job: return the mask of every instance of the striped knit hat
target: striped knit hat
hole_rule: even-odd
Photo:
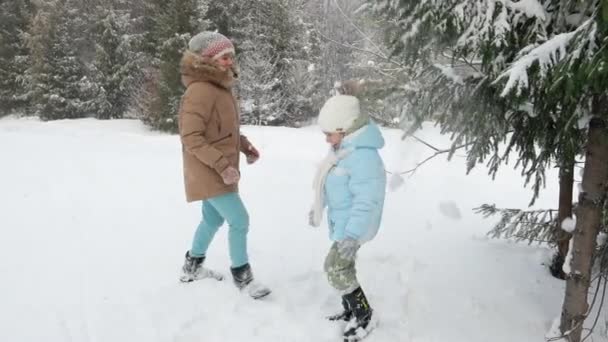
[[[231,41],[226,37],[220,33],[208,31],[199,33],[190,39],[188,47],[190,51],[202,55],[200,56],[216,59],[227,53],[235,54],[235,48]]]

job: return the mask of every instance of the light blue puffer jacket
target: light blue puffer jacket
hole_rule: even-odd
[[[328,215],[330,234],[330,238],[335,241],[339,241],[349,237],[357,240],[362,243],[371,240],[377,233],[380,225],[383,209],[385,195],[386,177],[384,165],[377,149],[384,147],[384,140],[377,125],[371,123],[344,138],[339,149],[349,149],[353,151],[342,159],[338,163],[328,174],[325,183],[325,201],[328,208]]]

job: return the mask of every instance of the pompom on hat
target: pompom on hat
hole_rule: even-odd
[[[188,47],[190,51],[202,56],[216,59],[227,53],[235,54],[235,49],[233,43],[225,36],[219,33],[210,31],[203,31],[192,37],[189,42]]]

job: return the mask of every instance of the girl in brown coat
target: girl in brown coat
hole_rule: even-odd
[[[259,157],[259,153],[240,131],[238,106],[232,93],[231,89],[236,77],[233,69],[234,47],[231,41],[223,35],[213,32],[201,32],[190,40],[188,49],[184,54],[180,66],[182,82],[186,88],[179,111],[179,131],[182,144],[184,177],[187,202],[202,201],[202,219],[195,233],[191,249],[186,254],[181,281],[186,282],[211,277],[221,280],[221,275],[203,266],[207,249],[219,227],[226,221],[229,226],[229,250],[232,264],[231,271],[235,283],[238,288],[246,291],[256,299],[268,295],[271,290],[254,281],[247,253],[247,236],[249,224],[248,214],[238,193],[239,169],[239,152],[244,152],[249,163],[255,162]]]

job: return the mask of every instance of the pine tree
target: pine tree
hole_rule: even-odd
[[[147,80],[143,86],[145,90],[138,96],[151,99],[149,102],[139,103],[143,108],[142,120],[158,130],[177,132],[177,117],[181,96],[184,91],[179,70],[179,64],[183,53],[191,36],[206,28],[207,24],[203,19],[207,10],[207,0],[180,0],[160,1],[156,0],[148,3],[146,9],[146,14],[152,24],[152,29],[146,38],[146,46],[155,53],[151,63],[153,67],[147,70]]]
[[[29,0],[5,0],[0,3],[0,116],[8,114],[14,111],[25,110],[29,99],[25,96],[26,90],[22,82],[20,81],[27,67],[27,60],[28,50],[24,40],[25,34],[33,13],[34,8]]]
[[[289,10],[287,23],[291,29],[292,35],[289,52],[289,70],[284,83],[287,96],[290,102],[285,119],[286,124],[300,126],[309,123],[311,119],[317,116],[320,108],[328,96],[323,87],[326,76],[321,73],[322,57],[322,43],[321,38],[315,28],[314,24],[310,22],[311,14],[307,12],[306,7],[309,1],[303,0],[292,0],[287,2]]]
[[[315,69],[321,75],[319,91],[324,99],[331,95],[336,83],[355,78],[352,66],[356,61],[356,51],[352,46],[358,47],[356,43],[362,39],[351,22],[352,18],[347,16],[360,6],[361,1],[341,0],[332,1],[319,0],[308,2],[305,21],[314,27],[314,33],[322,39],[318,41],[320,53]]]
[[[211,1],[208,6],[207,14],[205,18],[210,21],[209,29],[215,31],[219,32],[230,38],[234,42],[238,55],[240,42],[247,37],[246,27],[249,26],[243,20],[250,20],[252,16],[248,16],[244,11],[245,2],[233,1]]]
[[[518,156],[517,163],[528,180],[533,180],[535,197],[544,183],[544,170],[556,162],[565,175],[571,174],[575,156],[586,150],[585,166],[574,234],[574,248],[578,251],[571,264],[573,271],[569,276],[560,330],[572,341],[580,341],[583,321],[587,312],[586,298],[591,278],[591,264],[606,191],[603,183],[608,181],[606,124],[607,72],[608,53],[605,48],[607,40],[606,22],[601,14],[606,8],[607,2],[555,0],[520,2],[486,1],[386,1],[376,9],[384,9],[394,24],[388,32],[396,53],[411,61],[426,63],[435,74],[429,73],[432,85],[419,91],[420,106],[426,108],[420,118],[436,116],[444,131],[452,132],[458,143],[468,143],[469,168],[487,159],[492,173],[515,151]],[[505,154],[499,154],[498,146],[505,140],[507,148]],[[568,177],[562,177],[562,187],[572,187]],[[568,201],[565,188],[560,203]],[[452,60],[446,66],[442,58]]]
[[[319,92],[318,71],[314,68],[321,51],[318,46],[318,39],[310,25],[301,20],[305,2],[300,0],[258,0],[245,2],[231,1],[210,3],[208,17],[212,24],[211,29],[215,29],[229,37],[235,43],[240,74],[237,90],[242,109],[242,122],[251,124],[274,125],[300,125],[316,113],[315,107]]]
[[[326,99],[330,94],[347,92],[357,96],[361,101],[364,110],[376,121],[386,126],[394,126],[399,123],[402,112],[407,111],[407,102],[403,101],[403,86],[410,83],[413,76],[414,68],[391,57],[390,46],[384,42],[382,34],[387,23],[384,18],[375,15],[362,0],[356,1],[321,1],[309,2],[309,11],[315,13],[313,21],[317,35],[322,38],[320,62],[317,69],[322,76],[320,80],[319,95]],[[308,13],[309,20],[312,15]]]
[[[96,57],[93,66],[93,77],[99,91],[95,99],[95,116],[101,119],[122,118],[129,107],[136,87],[141,84],[142,74],[141,67],[144,62],[143,53],[137,51],[141,43],[141,35],[134,33],[134,25],[132,16],[128,11],[116,9],[109,3],[110,7],[98,7],[99,18],[94,28]]]
[[[575,156],[580,153],[582,136],[580,129],[567,124],[568,115],[553,115],[557,120],[550,120],[538,115],[539,107],[523,98],[517,101],[506,99],[495,81],[518,56],[518,52],[534,44],[534,37],[544,37],[550,24],[544,21],[542,10],[535,12],[535,7],[508,7],[499,2],[472,2],[460,1],[419,3],[411,0],[403,12],[398,12],[399,5],[393,3],[388,15],[401,17],[389,28],[387,36],[393,46],[395,55],[402,57],[404,63],[419,64],[418,70],[424,70],[408,88],[412,89],[405,98],[409,103],[418,124],[427,118],[438,119],[444,132],[451,132],[455,138],[455,145],[469,146],[468,163],[469,170],[478,163],[487,161],[493,175],[501,164],[506,162],[513,148],[518,154],[517,164],[521,166],[527,183],[532,182],[534,190],[532,204],[545,182],[544,171],[552,161],[559,157],[563,175],[572,175]],[[565,199],[572,186],[572,177],[563,177]],[[498,147],[502,141],[507,141],[507,151],[501,154]],[[538,142],[544,147],[537,155],[535,146]]]
[[[88,70],[85,60],[88,53],[88,42],[83,39],[83,32],[87,32],[87,24],[84,16],[73,4],[71,0],[56,0],[56,1],[41,3],[33,22],[27,39],[29,48],[31,52],[31,62],[24,78],[28,88],[28,95],[31,99],[33,107],[33,113],[43,119],[49,120],[86,117],[92,114],[92,100],[96,91],[95,86],[88,77]]]
[[[244,34],[240,39],[238,60],[241,67],[241,81],[239,85],[239,95],[244,106],[242,116],[243,122],[247,123],[268,125],[266,124],[280,123],[288,111],[291,100],[285,86],[289,73],[290,64],[289,55],[289,39],[293,37],[293,33],[288,25],[289,21],[287,9],[283,0],[259,0],[249,2],[241,8],[242,14],[247,13],[248,20],[243,20],[247,25],[239,28]]]

